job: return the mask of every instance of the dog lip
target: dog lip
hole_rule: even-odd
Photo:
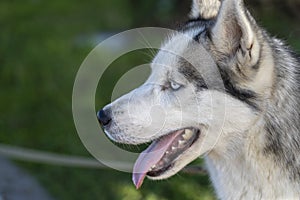
[[[153,168],[151,171],[147,172],[147,176],[152,177],[158,177],[162,175],[174,167],[175,164],[177,159],[186,151],[193,146],[195,142],[199,139],[201,133],[200,129],[190,128],[188,129],[190,130],[194,130],[194,138],[189,138],[192,139],[190,144],[183,149],[181,151],[177,152],[175,159],[171,160],[171,162],[166,164],[166,165],[161,167],[157,169]],[[181,130],[185,130],[187,129],[183,129]],[[165,154],[163,157],[166,156]]]
[[[147,176],[152,177],[157,177],[161,175],[170,169],[174,166],[174,162],[172,162],[172,163],[156,171],[153,171],[147,172]]]
[[[154,140],[150,146],[140,154],[134,165],[133,170],[132,179],[137,189],[141,187],[146,176],[152,177],[154,178],[164,173],[172,168],[178,158],[179,157],[197,141],[201,133],[199,129],[193,128],[184,128],[164,135]]]

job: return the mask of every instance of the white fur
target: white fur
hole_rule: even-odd
[[[244,199],[264,199],[268,200],[275,199],[299,199],[300,195],[299,184],[292,183],[289,176],[282,166],[276,165],[273,158],[267,156],[263,150],[266,141],[263,117],[265,110],[259,115],[247,104],[229,95],[225,91],[212,89],[204,90],[198,90],[195,85],[185,78],[178,70],[181,67],[177,55],[181,55],[202,64],[197,70],[208,77],[208,81],[219,79],[212,70],[216,66],[211,66],[203,61],[207,59],[206,54],[198,53],[199,44],[192,44],[194,35],[202,31],[198,29],[187,32],[185,37],[179,34],[172,35],[155,58],[152,64],[152,72],[148,80],[140,87],[104,108],[112,110],[113,123],[110,128],[105,130],[109,137],[115,141],[121,143],[138,144],[152,141],[173,131],[189,127],[194,127],[201,130],[201,136],[192,147],[179,156],[171,170],[153,179],[165,179],[175,174],[190,162],[200,156],[205,156],[207,167],[218,197],[225,200]],[[223,6],[224,12],[221,11],[221,18],[229,15],[224,11],[235,10],[237,15],[241,16],[239,23],[243,32],[242,38],[246,49],[253,44],[251,51],[253,57],[249,60],[237,54],[236,59],[252,64],[257,62],[259,51],[263,51],[264,60],[260,64],[268,67],[259,69],[258,74],[249,82],[244,81],[240,84],[256,91],[264,99],[271,99],[271,90],[274,80],[274,60],[272,59],[270,47],[265,45],[262,49],[257,42],[257,37],[247,18],[244,10],[240,10],[242,5],[240,0],[224,0],[227,2]],[[208,6],[219,1],[194,0],[192,15],[203,14],[201,10],[204,5]],[[177,91],[173,91],[169,88],[164,89],[171,80],[184,86]],[[224,31],[224,24],[217,23],[216,27],[213,31],[217,36]],[[225,48],[223,41],[227,39],[220,36],[215,40],[221,45],[220,49]],[[214,8],[220,4],[215,4],[212,9],[215,16],[218,11]],[[206,17],[212,16],[211,12],[208,12]],[[195,53],[187,53],[189,49]]]
[[[193,0],[192,10],[191,11],[190,15],[192,18],[196,18],[200,16],[205,19],[209,19],[214,18],[217,16],[221,3],[220,0]]]

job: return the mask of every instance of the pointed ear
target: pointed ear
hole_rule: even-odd
[[[255,21],[244,6],[243,0],[223,0],[220,10],[219,15],[214,26],[211,31],[211,38],[216,52],[220,54],[218,59],[226,59],[233,58],[237,60],[239,64],[244,67],[249,66],[253,66],[257,63],[260,56],[260,45],[258,41],[257,30],[257,26]]]
[[[207,19],[211,19],[215,18],[218,14],[221,3],[221,0],[193,0],[192,9],[190,15],[191,18],[198,18]]]

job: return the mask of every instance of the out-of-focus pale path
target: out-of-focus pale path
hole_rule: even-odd
[[[34,178],[8,160],[0,156],[0,200],[53,200]]]

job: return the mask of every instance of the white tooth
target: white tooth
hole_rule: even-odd
[[[165,154],[169,154],[169,151],[166,151]]]
[[[180,140],[178,141],[179,147],[183,145],[185,142],[184,140]]]
[[[186,140],[192,139],[191,138],[193,135],[193,131],[189,130],[191,129],[186,129],[184,134],[181,136]]]
[[[176,149],[177,148],[173,146],[171,147],[172,151]]]

